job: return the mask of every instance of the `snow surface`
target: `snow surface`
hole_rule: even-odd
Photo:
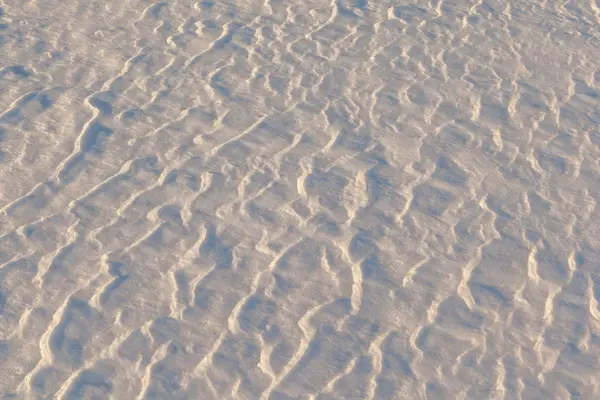
[[[600,115],[600,3],[596,0],[479,0],[242,0],[238,1],[56,0],[0,0],[0,396],[4,399],[314,399],[600,399]]]

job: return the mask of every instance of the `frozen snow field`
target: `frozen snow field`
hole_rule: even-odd
[[[381,400],[412,399],[600,399],[600,0],[212,0],[0,0],[0,399]]]

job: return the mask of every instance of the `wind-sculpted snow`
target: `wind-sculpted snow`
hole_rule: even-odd
[[[600,398],[600,151],[600,2],[592,1],[320,0],[285,1],[1,0],[0,9],[0,395],[6,399],[328,399],[595,399]]]

